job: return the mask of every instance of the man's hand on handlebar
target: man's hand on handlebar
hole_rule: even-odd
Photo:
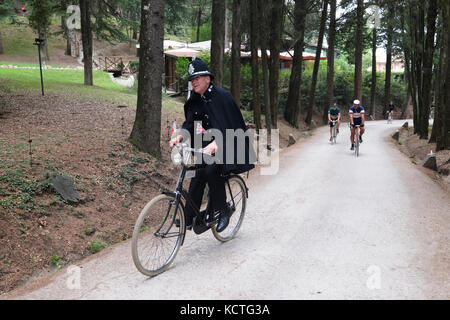
[[[215,154],[218,148],[218,147],[215,141],[213,141],[209,144],[204,148],[203,147],[203,151],[212,155],[213,154]]]
[[[171,148],[175,146],[173,145],[177,145],[183,140],[183,136],[182,135],[178,135],[177,137],[171,139],[169,143],[169,145]]]

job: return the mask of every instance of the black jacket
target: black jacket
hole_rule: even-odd
[[[239,174],[250,170],[254,168],[254,162],[256,162],[256,156],[252,144],[249,143],[249,139],[245,139],[245,163],[238,163],[238,147],[236,139],[233,141],[228,141],[228,146],[234,146],[234,160],[230,162],[226,161],[227,157],[226,129],[241,129],[246,132],[247,128],[238,106],[229,92],[221,88],[211,84],[203,96],[194,92],[184,106],[186,121],[183,123],[182,128],[189,131],[191,136],[191,145],[193,145],[195,135],[202,134],[207,134],[211,132],[210,129],[217,129],[223,134],[223,141],[219,141],[214,137],[219,147],[223,149],[218,151],[219,159],[223,159],[222,173],[226,174],[231,172]],[[212,140],[203,142],[202,147],[206,147]],[[201,127],[194,122],[201,121]]]

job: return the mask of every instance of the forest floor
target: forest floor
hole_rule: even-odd
[[[443,150],[436,153],[436,143],[428,143],[429,140],[421,139],[413,132],[413,128],[409,127],[408,129],[400,129],[399,140],[397,144],[398,148],[411,159],[411,161],[419,166],[421,170],[426,173],[446,190],[450,192],[450,150]],[[436,162],[438,170],[437,172],[422,167],[421,163],[431,151],[436,154]],[[431,126],[429,132],[431,133]]]
[[[179,171],[171,162],[168,142],[173,121],[177,120],[178,128],[184,120],[183,98],[176,99],[165,96],[163,102],[161,133],[161,145],[162,157],[158,159],[139,151],[127,141],[134,122],[136,106],[136,95],[102,82],[101,75],[97,75],[99,85],[85,90],[81,84],[66,85],[66,89],[56,84],[62,76],[55,77],[55,83],[51,82],[51,73],[47,72],[47,89],[45,96],[41,95],[38,81],[28,81],[24,70],[0,70],[0,282],[0,294],[8,291],[43,274],[58,271],[62,266],[70,264],[116,243],[130,238],[136,218],[146,203],[163,189],[173,187]],[[49,172],[56,172],[72,178],[82,200],[76,203],[66,201],[56,193],[47,178]],[[311,133],[308,128],[292,129],[280,117],[280,148],[286,148],[290,132],[297,139],[308,137]],[[20,77],[11,78],[11,72],[20,72]],[[243,112],[245,119],[251,118],[250,112]],[[32,152],[31,159],[29,154],[30,146]]]

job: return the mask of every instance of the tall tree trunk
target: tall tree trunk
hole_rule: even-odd
[[[372,44],[372,71],[371,84],[370,105],[370,110],[369,114],[375,119],[376,115],[375,103],[376,103],[375,99],[376,95],[376,66],[377,58],[376,60],[377,40],[377,29],[375,25],[373,28],[372,37],[373,35]]]
[[[327,67],[327,102],[324,107],[323,114],[323,121],[325,125],[328,121],[328,117],[327,116],[329,107],[333,104],[334,98],[334,62],[336,31],[336,0],[330,0],[330,21],[328,35]]]
[[[84,85],[93,85],[93,73],[92,56],[93,48],[92,39],[91,18],[90,1],[86,0],[80,0],[81,27],[82,39],[83,50],[84,72]]]
[[[229,49],[230,48],[229,43],[230,43],[229,26],[229,11],[227,6],[225,6],[225,28],[224,43],[224,47],[225,49]]]
[[[134,125],[129,140],[134,145],[140,150],[151,154],[157,157],[161,155],[160,148],[161,124],[162,92],[162,76],[164,67],[163,50],[164,26],[164,0],[142,0],[141,9],[140,49],[139,66],[138,96],[136,114]]]
[[[232,35],[232,43],[231,66],[231,92],[238,106],[240,106],[241,74],[240,76],[241,68],[240,56],[241,36],[241,27],[240,29],[241,21],[241,0],[233,0]]]
[[[3,51],[3,45],[1,31],[0,34],[0,54],[1,54],[5,53]]]
[[[200,40],[200,34],[201,22],[202,8],[203,7],[199,6],[197,17],[197,29],[196,38],[196,42],[199,42]]]
[[[68,28],[67,23],[67,18],[65,14],[67,10],[67,1],[62,1],[61,4],[61,10],[65,13],[61,15],[61,27],[64,33],[64,37],[66,40],[66,48],[64,54],[70,56],[71,54],[71,40],[70,42],[71,37],[70,32],[72,31]]]
[[[446,48],[445,43],[445,37],[443,36],[442,29],[438,34],[436,47],[440,49],[439,55],[439,59],[438,63],[436,67],[437,72],[435,82],[435,87],[434,110],[434,114],[433,125],[429,141],[429,143],[435,143],[440,137],[441,131],[440,106],[442,105],[441,96],[442,79],[444,75],[442,73],[443,64],[444,60],[445,48]],[[442,14],[439,19],[442,21]]]
[[[65,54],[66,55],[70,56],[72,55],[72,51],[71,42],[73,35],[73,30],[71,30],[66,27],[67,31],[66,45]]]
[[[271,114],[270,101],[269,78],[268,74],[269,72],[269,64],[267,54],[267,38],[263,36],[259,37],[261,50],[262,69],[264,96],[265,122],[269,137],[271,132]],[[260,27],[259,28],[261,35],[266,35],[268,31],[267,28],[268,5],[266,2],[258,1],[259,23]]]
[[[250,35],[251,57],[252,81],[252,105],[254,122],[258,133],[261,128],[261,106],[259,92],[259,73],[258,50],[258,44],[259,40],[258,33],[258,6],[257,4],[258,0],[251,0],[250,6],[252,9],[250,12]]]
[[[355,65],[354,88],[354,95],[355,99],[362,100],[362,65],[363,43],[363,37],[364,15],[364,7],[363,0],[357,0],[357,10],[356,26],[355,49]]]
[[[434,44],[436,28],[437,10],[437,0],[428,0],[429,5],[427,15],[427,21],[426,28],[427,32],[426,36],[424,52],[423,69],[423,83],[421,95],[422,99],[422,103],[419,122],[420,131],[419,135],[420,139],[429,139],[429,116],[431,101],[432,77],[433,76],[432,71],[434,51]]]
[[[408,107],[412,104],[411,87],[410,83],[408,80],[407,91],[406,101],[404,105],[402,105],[402,109],[401,110],[402,112],[400,117],[401,119],[405,119],[406,118],[406,114]],[[406,69],[405,70],[406,72]]]
[[[410,76],[413,107],[413,113],[414,133],[418,133],[419,131],[420,96],[419,94],[422,82],[422,55],[418,44],[423,43],[423,30],[424,26],[423,13],[424,15],[423,7],[419,8],[420,5],[424,5],[418,0],[409,7],[409,29],[411,42],[410,57]],[[405,47],[405,53],[408,49],[408,43]]]
[[[318,72],[320,63],[320,59],[325,28],[327,17],[328,4],[328,0],[323,0],[323,5],[320,24],[318,40],[314,65],[311,84],[307,109],[307,115],[304,121],[309,125],[312,119],[313,108],[315,104],[315,93],[317,82]]]
[[[392,2],[388,2],[388,25],[387,36],[386,57],[385,80],[384,100],[383,109],[383,117],[386,117],[387,107],[390,101],[391,78],[392,60],[393,36],[393,28],[394,12],[394,8]]]
[[[270,46],[270,72],[269,76],[270,94],[270,99],[272,122],[272,126],[277,129],[278,102],[279,78],[280,66],[279,57],[281,46],[281,42],[283,23],[283,12],[284,2],[277,0],[270,1],[272,6],[271,11],[271,20]]]
[[[226,10],[225,5],[225,1],[221,0],[212,0],[212,14],[211,43],[211,57],[210,68],[215,77],[214,81],[219,87],[223,86],[224,68],[224,54],[225,32],[225,14]]]
[[[413,35],[411,26],[412,16],[412,12],[411,7],[403,7],[400,16],[402,34],[401,38],[402,40],[401,45],[404,53],[405,61],[405,75],[408,82],[408,96],[407,103],[404,110],[402,112],[403,115],[405,115],[406,109],[411,103],[413,107],[413,111],[414,125],[416,124],[416,104],[414,80],[414,74],[412,60],[413,62],[412,51]],[[405,17],[407,19],[405,22]]]
[[[305,20],[307,12],[307,5],[306,1],[296,1],[294,9],[294,24],[295,34],[294,55],[289,84],[288,98],[284,115],[287,122],[294,127],[298,127],[301,107],[301,93],[302,71],[303,57],[302,55],[304,46],[305,24]]]
[[[441,1],[440,5],[442,9],[443,34],[445,38],[445,46],[441,46],[441,50],[445,51],[445,58],[443,59],[442,78],[444,83],[442,87],[441,93],[441,97],[442,103],[440,107],[441,129],[441,133],[439,139],[437,139],[437,150],[450,149],[450,1]]]

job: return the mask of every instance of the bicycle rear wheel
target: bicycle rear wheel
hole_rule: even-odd
[[[138,270],[145,275],[150,276],[154,276],[166,270],[174,260],[183,241],[185,230],[185,221],[183,209],[180,203],[176,209],[175,197],[162,194],[152,199],[144,208],[141,212],[136,222],[133,233],[132,240],[132,254],[133,260]]]
[[[216,225],[212,227],[212,232],[216,239],[222,242],[228,241],[235,237],[241,226],[245,215],[247,196],[247,192],[246,187],[243,181],[237,176],[231,176],[225,186],[227,195],[227,205],[232,209],[232,213],[229,224],[226,229],[219,233],[216,229]]]

